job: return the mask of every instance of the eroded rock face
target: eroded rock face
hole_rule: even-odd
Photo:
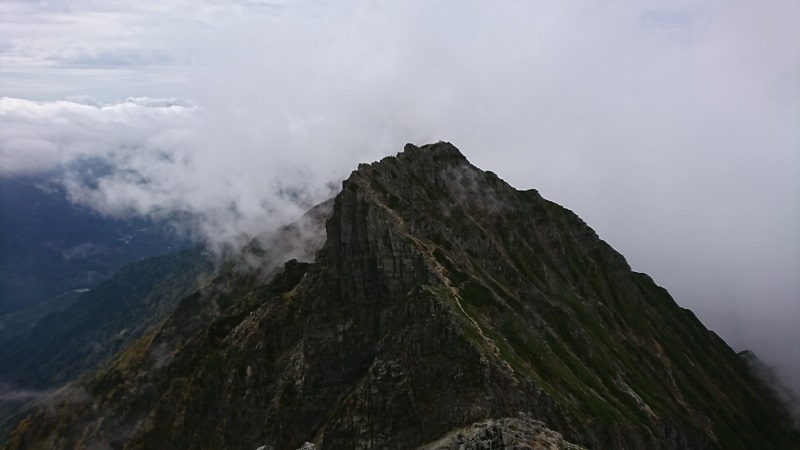
[[[408,145],[403,153],[355,170],[333,202],[315,258],[272,267],[258,260],[280,252],[293,237],[262,239],[248,248],[245,259],[221,272],[212,283],[184,300],[172,316],[131,347],[111,365],[81,385],[87,400],[80,404],[58,402],[20,425],[9,448],[89,447],[96,444],[123,448],[298,448],[307,443],[321,449],[481,448],[567,448],[572,443],[590,448],[784,448],[798,436],[734,352],[645,275],[632,272],[626,262],[573,213],[542,198],[536,191],[517,191],[491,173],[476,169],[452,144],[441,143],[420,147]],[[307,255],[317,248],[299,247]]]
[[[497,420],[491,419],[477,423],[450,433],[437,441],[418,448],[417,450],[585,450],[584,448],[564,440],[561,434],[546,427],[543,422],[532,419],[529,415],[521,413],[519,417],[505,418]]]

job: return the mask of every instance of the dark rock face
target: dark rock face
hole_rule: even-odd
[[[321,449],[393,449],[432,448],[507,448],[502,436],[516,436],[520,448],[568,448],[573,444],[591,448],[791,448],[800,436],[770,395],[729,347],[645,275],[632,272],[626,262],[573,213],[542,198],[536,191],[517,191],[491,173],[476,169],[452,144],[438,143],[419,148],[409,145],[402,154],[359,167],[344,184],[331,209],[308,223],[325,224],[324,240],[312,262],[289,261],[281,268],[256,263],[274,247],[294,238],[269,238],[251,246],[244,257],[180,304],[172,316],[126,350],[115,362],[71,391],[83,394],[63,397],[20,424],[8,448],[88,447],[105,444],[114,448],[251,448],[296,449],[308,442]],[[298,233],[298,225],[286,228],[284,237]]]

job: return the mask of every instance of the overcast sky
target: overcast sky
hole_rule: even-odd
[[[794,0],[469,1],[386,1],[78,0],[49,2],[6,0],[0,2],[0,134],[0,172],[7,176],[62,169],[73,199],[110,215],[140,214],[166,217],[175,211],[189,212],[199,232],[229,240],[242,233],[253,233],[300,213],[293,200],[325,197],[327,182],[340,180],[358,165],[400,151],[406,142],[452,141],[476,166],[493,171],[519,189],[533,189],[576,212],[637,269],[650,274],[737,350],[751,348],[780,369],[787,380],[800,389],[800,40],[800,3]],[[88,160],[114,169],[77,174],[76,167]]]

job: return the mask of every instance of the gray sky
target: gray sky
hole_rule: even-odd
[[[493,171],[519,189],[538,188],[543,195],[575,211],[637,269],[650,274],[736,349],[752,348],[800,390],[800,35],[800,3],[794,0],[742,1],[731,0],[461,1],[361,1],[73,0],[69,2],[3,1],[0,5],[0,97],[0,172],[13,175],[67,167],[66,182],[74,199],[111,215],[141,214],[165,217],[176,211],[193,213],[195,230],[228,242],[243,233],[256,233],[300,212],[293,198],[319,199],[329,193],[324,184],[344,178],[356,165],[399,151],[406,142],[451,141],[477,166]],[[86,159],[108,163],[116,170],[102,176],[94,189],[82,184],[69,168]]]

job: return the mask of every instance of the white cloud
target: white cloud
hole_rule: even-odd
[[[218,134],[221,118],[177,99],[131,98],[121,102],[100,105],[91,100],[43,102],[0,97],[0,118],[5,126],[0,129],[0,175],[13,176],[50,172],[61,178],[72,200],[89,206],[105,214],[118,217],[141,215],[163,220],[180,221],[176,225],[216,244],[240,244],[239,239],[262,232],[297,216],[307,207],[331,194],[326,170],[302,169],[301,163],[309,163],[304,156],[281,155],[284,149],[280,147],[258,149],[253,143]]]
[[[101,105],[89,98],[82,98],[77,101],[65,101],[45,102],[3,97],[0,100],[0,118],[4,126],[0,129],[0,173],[8,175],[50,171],[82,159],[99,158],[113,162],[133,157],[137,150],[141,149],[149,153],[160,152],[167,154],[178,152],[190,143],[176,135],[189,135],[196,127],[196,109],[177,100],[132,98],[118,103]]]

